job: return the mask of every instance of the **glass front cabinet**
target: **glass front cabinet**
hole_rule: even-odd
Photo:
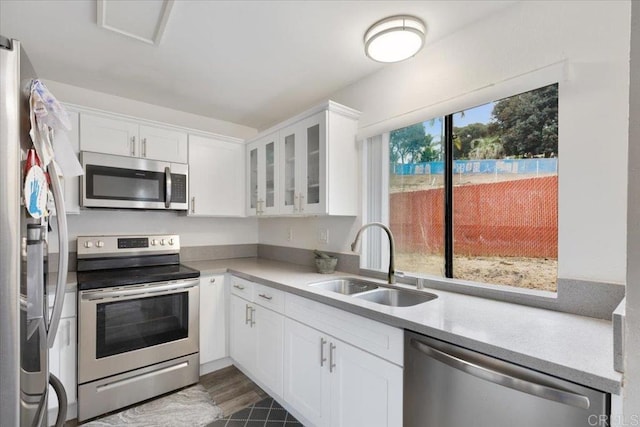
[[[247,181],[249,186],[248,193],[247,208],[249,216],[264,215],[272,215],[277,213],[278,207],[277,191],[276,190],[279,177],[277,172],[279,167],[278,162],[278,134],[274,133],[254,141],[247,145]]]
[[[298,215],[358,215],[359,161],[358,146],[356,139],[358,112],[330,101],[268,130],[267,135],[258,137],[247,145],[248,193],[248,215]]]

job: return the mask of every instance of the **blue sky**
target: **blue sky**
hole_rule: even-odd
[[[454,127],[462,127],[472,123],[488,123],[490,120],[492,111],[495,103],[491,102],[480,106],[465,110],[464,111],[464,116],[460,113],[454,114]],[[440,141],[441,138],[443,122],[437,119],[432,122],[428,121],[424,122],[425,132],[434,136],[434,141]]]

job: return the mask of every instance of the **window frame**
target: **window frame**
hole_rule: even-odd
[[[362,185],[363,192],[362,224],[373,221],[369,210],[371,206],[366,193],[371,191],[368,187],[370,177],[381,173],[389,179],[388,155],[385,162],[375,165],[368,164],[366,154],[371,151],[371,139],[379,135],[388,138],[390,131],[411,125],[431,117],[443,117],[452,111],[460,111],[471,105],[480,105],[552,84],[558,84],[558,112],[559,128],[562,128],[563,88],[570,75],[570,68],[564,59],[531,71],[524,72],[481,87],[463,89],[461,93],[426,104],[418,100],[408,100],[403,111],[396,111],[386,119],[373,121],[360,127],[357,138],[367,148],[363,150]],[[610,315],[625,294],[625,284],[592,280],[557,277],[557,292],[486,284],[445,277],[421,275],[405,275],[401,273],[397,275],[398,283],[416,286],[418,278],[427,278],[429,288],[519,304],[603,319],[610,319]],[[381,266],[368,268],[363,262],[367,260],[366,251],[380,251],[381,247],[367,244],[368,236],[380,232],[376,229],[370,229],[363,239],[360,274],[382,280],[386,279],[386,266],[388,262],[388,250],[382,249]],[[558,228],[562,227],[562,181],[558,179],[559,195]],[[559,232],[558,266],[560,271],[563,241]],[[565,148],[559,147],[558,157],[563,157]],[[388,210],[388,197],[377,197],[384,200]]]

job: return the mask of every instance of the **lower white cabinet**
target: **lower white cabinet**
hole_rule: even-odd
[[[328,343],[327,336],[314,329],[287,318],[285,322],[284,357],[284,399],[312,424],[316,426],[329,425],[330,409],[330,390],[328,370]]]
[[[282,396],[283,378],[283,348],[284,318],[281,314],[265,308],[253,302],[232,294],[230,298],[230,319],[231,325],[230,354],[232,358],[246,370],[250,372],[260,382],[278,396]]]
[[[248,301],[235,295],[231,295],[230,300],[230,356],[238,363],[246,369],[253,372],[255,368],[255,330],[252,326],[250,319],[252,306]]]
[[[232,276],[230,282],[230,354],[233,360],[258,383],[283,401],[284,405],[298,416],[305,425],[320,427],[351,427],[356,426],[379,427],[397,427],[402,425],[403,387],[403,331],[311,300]]]
[[[77,343],[76,310],[76,296],[75,292],[67,292],[65,296],[62,315],[54,343],[54,345],[49,351],[49,367],[50,373],[56,376],[64,386],[67,398],[67,419],[72,419],[76,417],[77,386],[76,359]],[[48,421],[49,425],[53,425],[58,411],[58,401],[55,392],[51,386],[49,386],[48,412]],[[48,302],[51,310],[54,298],[50,297]]]
[[[255,331],[255,354],[256,358],[255,367],[255,374],[257,378],[279,396],[283,396],[283,355],[284,333],[284,318],[282,315],[257,305],[256,304],[253,313],[253,324]]]
[[[225,296],[225,275],[215,274],[217,275],[202,275],[200,278],[200,298],[199,309],[200,321],[199,325],[200,353],[200,366],[221,359],[227,356],[227,339],[226,335],[227,327],[227,322]]]
[[[285,322],[284,399],[303,415],[309,422],[316,426],[398,426],[402,424],[402,368],[312,328],[287,318]]]

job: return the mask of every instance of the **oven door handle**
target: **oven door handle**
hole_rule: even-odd
[[[126,297],[147,295],[151,295],[170,292],[176,290],[182,290],[192,288],[198,285],[198,279],[179,284],[170,284],[131,289],[125,289],[110,291],[87,291],[81,292],[81,299],[90,301],[111,298]]]
[[[165,206],[166,208],[170,208],[172,195],[172,183],[171,170],[169,166],[168,166],[166,167],[165,168]]]

